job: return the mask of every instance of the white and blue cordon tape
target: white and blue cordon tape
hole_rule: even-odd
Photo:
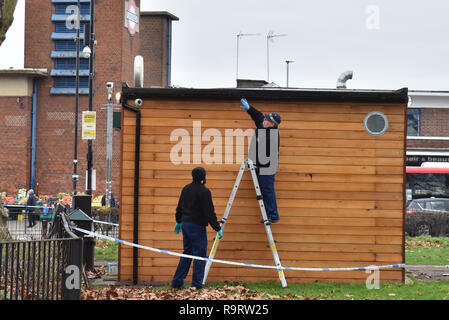
[[[109,222],[97,220],[91,220],[95,223],[103,224],[108,225],[114,226],[118,227],[120,225],[118,224]]]
[[[228,261],[217,259],[213,259],[185,254],[164,250],[141,245],[118,239],[93,232],[73,226],[68,226],[72,229],[93,236],[117,242],[118,243],[131,246],[142,249],[165,254],[187,258],[231,265],[243,266],[248,267],[283,270],[312,271],[355,271],[374,270],[381,269],[404,268],[406,267],[406,264],[400,264],[384,265],[376,266],[356,267],[334,268],[312,268],[292,267],[288,267],[284,266],[280,267],[267,265],[252,264],[239,262]],[[447,264],[446,268],[449,268]]]

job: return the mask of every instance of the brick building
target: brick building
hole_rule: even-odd
[[[73,188],[71,177],[73,173],[75,118],[76,30],[67,23],[74,14],[70,6],[76,6],[77,0],[26,0],[25,17],[25,70],[18,71],[0,72],[0,81],[8,82],[11,77],[21,77],[27,94],[9,90],[0,91],[0,146],[5,152],[0,153],[0,191],[15,192],[20,188],[34,187],[40,195],[62,192],[71,193]],[[94,61],[93,108],[97,116],[96,138],[93,142],[93,168],[96,174],[94,195],[103,194],[105,190],[106,168],[106,124],[107,82],[114,82],[114,94],[120,91],[123,81],[134,87],[134,57],[141,54],[145,62],[145,86],[170,86],[171,23],[179,19],[168,12],[139,12],[140,0],[117,0],[113,1],[95,0],[95,10],[94,31],[96,40]],[[89,104],[89,61],[80,53],[78,135],[78,165],[77,172],[80,176],[77,186],[77,192],[85,192],[87,162],[87,140],[81,140],[81,127],[82,111],[87,111]],[[112,175],[112,191],[119,192],[120,129],[114,129]],[[80,38],[84,39],[84,26],[91,21],[90,10],[90,0],[81,0],[81,21]],[[35,100],[35,127],[32,122],[33,91]],[[80,52],[85,47],[81,39]]]
[[[434,196],[435,197],[449,197],[449,92],[437,91],[410,90],[409,95],[407,141],[407,186],[409,199],[414,198]]]
[[[410,90],[409,93],[410,100],[408,110],[407,150],[409,156],[417,155],[426,156],[430,156],[438,154],[442,157],[438,162],[449,162],[449,92],[422,91]],[[422,161],[414,161],[409,157],[407,165],[420,165]]]

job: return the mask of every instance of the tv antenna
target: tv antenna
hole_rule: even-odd
[[[246,36],[258,36],[261,34],[259,33],[243,33],[240,31],[237,35],[237,56],[236,61],[237,59],[236,66],[236,79],[238,79],[239,59],[239,42],[241,37]]]
[[[272,39],[276,37],[287,36],[287,34],[274,34],[274,31],[272,30],[270,30],[267,35],[267,81],[269,84],[269,43],[272,42],[272,43],[275,41]]]

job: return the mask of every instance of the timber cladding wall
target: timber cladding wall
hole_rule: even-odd
[[[191,181],[191,169],[201,165],[207,170],[207,187],[211,190],[218,219],[222,217],[241,163],[235,159],[243,156],[236,138],[229,137],[230,129],[254,129],[254,124],[247,113],[240,108],[240,98],[246,97],[250,104],[263,112],[276,112],[281,114],[279,167],[275,184],[281,221],[271,226],[282,265],[292,267],[352,267],[404,263],[404,178],[407,89],[396,91],[347,92],[343,91],[227,90],[193,89],[141,89],[123,88],[124,102],[134,106],[134,98],[142,98],[145,103],[139,108],[141,117],[138,212],[137,235],[134,224],[136,113],[123,108],[120,220],[120,238],[131,242],[137,238],[139,244],[182,253],[182,235],[174,234],[175,210],[182,187]],[[249,172],[245,172],[215,258],[225,260],[267,265],[274,265]],[[140,282],[167,282],[171,280],[180,258],[139,249],[137,257],[130,246],[120,246],[120,280],[136,279]],[[277,271],[270,269],[246,268],[213,263],[207,282],[243,280],[247,281],[278,280]],[[343,282],[365,281],[369,275],[364,271],[286,271],[287,282],[326,280]],[[382,136],[372,136],[365,131],[363,123],[366,115],[372,111],[381,111],[387,116],[389,123],[388,129]],[[170,155],[183,137],[190,147],[183,163],[175,164]],[[380,270],[380,280],[403,280],[403,269]],[[209,253],[215,232],[208,226]],[[206,164],[209,153],[216,163]],[[244,153],[247,153],[248,141],[245,137]],[[190,271],[186,281],[192,280]]]

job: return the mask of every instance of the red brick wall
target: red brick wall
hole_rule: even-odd
[[[168,19],[166,16],[156,15],[145,15],[141,17],[141,24],[140,28],[141,36],[141,51],[144,58],[144,72],[145,70],[144,83],[144,87],[157,86],[166,86],[167,84],[168,43]]]
[[[93,141],[93,165],[96,172],[96,179],[97,189],[93,195],[103,194],[105,189],[106,135],[106,118],[107,112],[104,105],[107,101],[106,82],[114,82],[115,92],[120,91],[122,82],[127,82],[133,86],[132,76],[134,56],[140,53],[140,43],[138,34],[132,38],[124,27],[124,0],[107,1],[103,0],[97,0],[95,8],[96,12],[95,29],[97,44],[95,48],[95,72],[93,110],[97,112],[97,139]],[[50,95],[50,89],[53,85],[53,79],[49,77],[39,81],[38,90],[37,135],[36,176],[37,189],[40,194],[55,194],[59,192],[71,193],[73,188],[71,177],[73,170],[74,145],[75,95]],[[54,48],[54,42],[50,38],[51,34],[55,29],[54,24],[51,20],[51,15],[54,10],[54,5],[48,0],[34,0],[26,2],[25,47],[25,67],[35,67],[53,69],[54,63],[50,56],[51,52]],[[81,139],[81,112],[88,110],[88,99],[87,95],[81,95],[79,105],[78,173],[81,177],[77,184],[78,192],[85,192],[85,173],[87,166],[87,142]],[[120,132],[114,131],[113,176],[113,191],[118,199],[119,181],[120,151]],[[138,7],[141,1],[136,1]]]
[[[420,120],[421,128],[421,136],[438,136],[449,137],[449,109],[435,108],[421,108],[421,116]],[[410,138],[407,142],[407,148],[434,149],[449,149],[449,141],[439,140],[410,140]]]
[[[29,188],[30,162],[31,121],[32,97],[0,97],[0,188],[0,192],[12,193],[22,188]],[[20,103],[16,99],[20,98]]]

